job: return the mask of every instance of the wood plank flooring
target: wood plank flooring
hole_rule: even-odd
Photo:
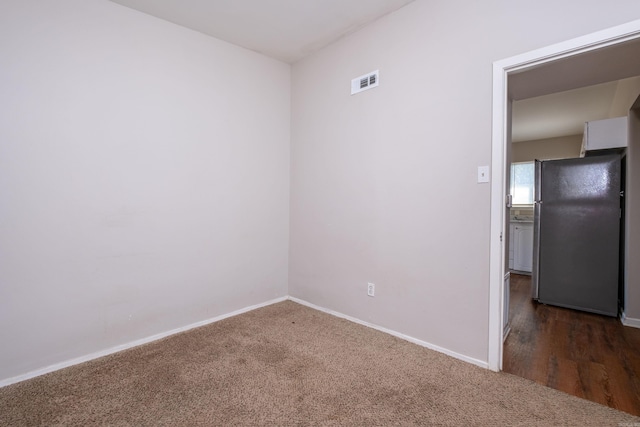
[[[504,344],[503,370],[558,390],[636,415],[640,415],[640,329],[623,326],[619,319],[541,304],[533,301],[530,296],[531,280],[529,276],[511,274],[510,314],[511,331]]]

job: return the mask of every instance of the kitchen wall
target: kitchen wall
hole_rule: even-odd
[[[625,269],[625,302],[624,313],[626,318],[636,327],[640,327],[640,266],[637,261],[640,250],[640,224],[638,220],[640,213],[640,97],[635,103],[628,115],[629,119],[629,145],[627,149],[627,179],[626,183],[625,240],[626,250]]]
[[[608,118],[627,116],[636,99],[640,93],[640,76],[636,76],[618,81],[613,101],[609,110]]]
[[[640,328],[640,269],[634,260],[640,252],[640,230],[635,219],[640,211],[640,103],[636,100],[640,94],[640,76],[619,81],[614,99],[609,112],[609,117],[629,116],[629,136],[627,152],[626,200],[625,225],[625,243],[626,247],[625,260],[625,286],[624,307],[625,323]]]
[[[0,3],[0,241],[0,381],[32,371],[287,295],[290,101],[290,66],[104,0],[5,0]]]
[[[476,183],[478,166],[490,164],[491,146],[492,62],[640,18],[640,2],[620,0],[608,5],[598,1],[541,1],[529,4],[499,0],[480,2],[434,0],[415,2],[295,64],[292,70],[292,144],[289,291],[292,296],[413,337],[480,365],[487,361],[488,337],[490,185]],[[350,79],[379,68],[380,87],[353,96],[349,95]],[[366,296],[367,282],[376,283],[376,297]],[[576,10],[580,10],[580,19],[574,19]]]
[[[512,162],[524,162],[536,160],[543,160],[567,158],[579,157],[582,143],[582,135],[567,136],[530,141],[522,141],[512,144],[511,157],[512,155]]]

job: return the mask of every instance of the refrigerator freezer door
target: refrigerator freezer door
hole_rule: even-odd
[[[614,316],[618,313],[618,284],[620,209],[619,193],[621,184],[620,155],[607,155],[595,157],[546,161],[541,164],[540,196],[539,211],[538,298],[539,302]]]

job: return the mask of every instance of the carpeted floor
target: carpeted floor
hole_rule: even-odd
[[[65,425],[173,425],[251,426],[255,425],[434,426],[495,426],[625,426],[640,425],[640,418],[556,391],[508,374],[491,372],[379,332],[292,302],[286,301],[142,346],[0,389],[0,426]]]

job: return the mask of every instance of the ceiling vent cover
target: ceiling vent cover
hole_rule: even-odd
[[[356,78],[351,81],[351,95],[379,86],[379,70],[377,70]]]

